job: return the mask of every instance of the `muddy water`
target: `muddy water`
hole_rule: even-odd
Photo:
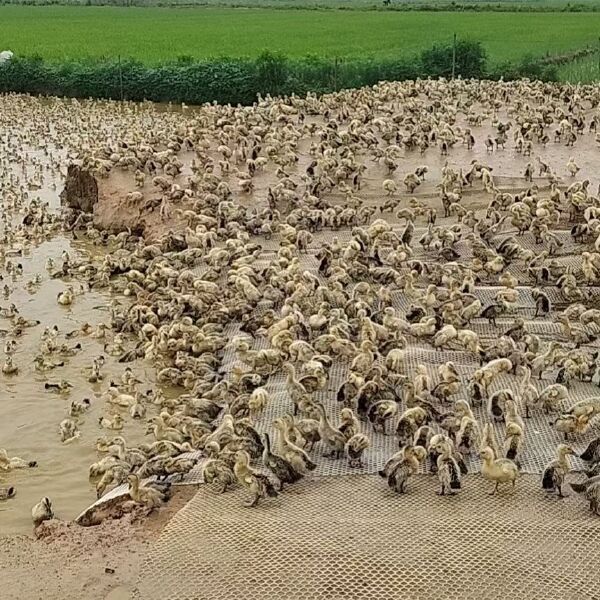
[[[125,367],[104,351],[103,344],[110,341],[84,336],[65,340],[65,333],[77,329],[85,322],[95,325],[109,322],[110,294],[91,291],[78,295],[70,307],[59,306],[56,296],[70,283],[78,290],[79,281],[67,282],[51,278],[45,267],[47,258],[53,258],[58,268],[61,263],[61,253],[66,249],[74,261],[89,251],[81,243],[70,241],[61,234],[38,246],[31,248],[27,255],[10,259],[23,265],[23,275],[12,281],[5,274],[5,281],[13,290],[9,298],[0,298],[0,306],[7,307],[12,301],[24,318],[41,320],[40,326],[24,329],[23,335],[17,338],[17,350],[13,358],[19,369],[18,374],[10,376],[0,374],[0,447],[6,448],[9,455],[39,462],[37,468],[0,474],[0,486],[16,486],[16,498],[0,503],[0,530],[3,534],[31,532],[31,508],[44,496],[51,497],[57,518],[72,519],[95,499],[95,490],[87,475],[89,465],[101,456],[95,451],[95,440],[102,435],[123,435],[130,444],[142,440],[146,422],[133,421],[125,409],[120,409],[125,420],[125,428],[120,432],[102,430],[98,424],[99,417],[116,411],[100,399],[111,378],[119,379]],[[83,351],[72,357],[62,358],[57,355],[50,358],[67,362],[64,367],[45,372],[36,371],[32,358],[40,352],[41,335],[45,327],[57,325],[60,331],[58,343],[66,342],[70,347],[81,342]],[[68,445],[61,444],[58,425],[66,416],[71,400],[81,401],[84,397],[92,400],[92,407],[81,419],[79,439]],[[101,384],[90,384],[87,380],[92,359],[101,354],[107,358],[103,371],[105,379]],[[74,386],[67,397],[44,390],[44,382],[67,380]],[[50,202],[52,207],[58,205],[58,193],[50,188],[51,178],[43,189],[29,194]],[[24,284],[36,274],[42,274],[43,281],[36,293],[29,293]],[[153,371],[149,365],[131,365],[143,381],[148,382]],[[0,329],[12,329],[10,319],[0,318]],[[58,191],[63,186],[56,180]],[[4,363],[3,350],[0,359]]]

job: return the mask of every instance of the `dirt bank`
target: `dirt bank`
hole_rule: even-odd
[[[173,498],[165,508],[144,519],[138,519],[131,514],[115,521],[106,521],[96,527],[85,528],[74,524],[55,520],[42,525],[35,536],[0,536],[0,572],[4,574],[1,597],[5,600],[60,600],[82,600],[90,598],[97,600],[123,600],[131,598],[142,559],[168,522],[193,496],[196,490],[195,486],[178,487]]]

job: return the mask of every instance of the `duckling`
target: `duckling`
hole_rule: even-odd
[[[418,471],[420,463],[424,461],[427,455],[425,448],[421,446],[406,446],[390,458],[386,464],[383,470],[379,471],[380,476],[387,477],[388,486],[398,493],[402,494],[406,492],[406,486],[410,477]]]
[[[129,465],[125,463],[116,463],[108,468],[102,475],[98,482],[96,484],[96,497],[101,498],[106,492],[109,487],[113,488],[126,482],[131,469]]]
[[[365,434],[357,433],[348,440],[346,444],[346,451],[348,458],[348,464],[350,468],[358,467],[362,467],[362,455],[365,449],[367,449],[370,445],[370,440]]]
[[[496,392],[489,397],[488,404],[488,413],[490,417],[496,421],[501,421],[504,417],[504,412],[503,408],[508,400],[512,400],[513,396],[512,391],[508,389],[503,389]]]
[[[248,453],[244,451],[237,451],[236,458],[233,470],[238,483],[249,490],[252,498],[243,505],[250,507],[255,506],[261,498],[270,497],[276,497],[278,493],[273,485],[266,476],[257,472],[250,467],[250,457]]]
[[[518,279],[508,272],[503,272],[499,277],[499,281],[500,285],[508,288],[513,289],[518,285]]]
[[[393,399],[388,400],[380,400],[371,404],[367,411],[367,417],[372,424],[374,431],[379,431],[385,435],[386,431],[386,423],[396,415],[398,411],[398,403]]]
[[[316,468],[316,464],[312,462],[307,453],[303,449],[291,442],[288,436],[290,428],[289,423],[283,419],[276,419],[272,424],[279,433],[280,439],[280,454],[298,471],[304,473],[308,470],[312,471]]]
[[[112,381],[111,384],[103,396],[103,400],[109,403],[117,406],[126,407],[131,407],[135,402],[135,398],[130,395],[121,393]]]
[[[59,305],[64,306],[68,306],[72,304],[75,296],[73,286],[68,286],[66,290],[58,293],[57,297],[57,301]]]
[[[343,433],[333,427],[328,420],[323,403],[316,403],[317,410],[320,416],[319,423],[319,433],[321,437],[321,441],[329,448],[330,452],[323,455],[329,457],[340,458],[344,450],[346,443],[346,439]]]
[[[4,349],[4,353],[8,356],[12,355],[16,352],[17,346],[16,340],[7,340],[5,343]]]
[[[5,375],[10,376],[18,374],[19,370],[19,367],[13,363],[13,360],[11,356],[7,356],[4,363],[2,367],[2,373]]]
[[[520,467],[520,454],[521,454],[524,441],[524,432],[517,422],[512,422],[507,424],[505,433],[504,444],[504,457],[511,460]],[[496,454],[493,458],[500,458]]]
[[[11,319],[15,317],[19,314],[19,311],[17,307],[14,303],[11,303],[8,308],[2,307],[0,307],[0,317],[7,318]]]
[[[456,447],[461,454],[465,455],[469,455],[477,446],[480,438],[479,425],[476,419],[469,415],[462,416],[460,423],[460,427],[456,437]]]
[[[31,512],[34,528],[37,528],[43,522],[50,519],[54,518],[54,514],[51,500],[47,497],[43,497],[40,502],[33,507]]]
[[[431,439],[435,433],[433,428],[428,425],[420,426],[415,434],[413,439],[412,446],[421,446],[428,449]]]
[[[548,463],[543,472],[542,479],[542,486],[545,491],[557,491],[559,497],[563,497],[561,486],[563,485],[566,474],[570,471],[570,465],[568,459],[568,455],[576,455],[575,451],[569,446],[561,443],[557,448],[557,458]]]
[[[111,356],[120,356],[126,351],[124,346],[125,342],[123,335],[117,332],[114,336],[112,345],[105,343],[104,346],[103,351]]]
[[[81,343],[78,343],[71,347],[66,344],[62,344],[58,347],[57,351],[60,356],[66,356],[64,357],[74,356],[82,350],[82,346]]]
[[[487,447],[480,451],[480,457],[482,460],[482,468],[481,473],[484,478],[495,482],[494,490],[489,494],[494,495],[496,492],[500,483],[512,483],[512,487],[514,488],[516,480],[519,474],[519,470],[517,466],[512,460],[505,458],[494,459],[494,453],[491,448]]]
[[[518,424],[523,431],[525,429],[525,425],[524,421],[519,414],[516,402],[512,398],[508,398],[505,402],[505,412],[504,416],[505,424],[507,425],[512,422]]]
[[[491,423],[486,423],[483,428],[481,440],[480,450],[486,447],[490,447],[494,453],[494,458],[500,458],[501,455],[494,428]]]
[[[136,474],[131,474],[126,478],[129,485],[129,494],[132,500],[137,503],[145,506],[150,509],[158,508],[164,504],[169,498],[170,494],[170,484],[164,484],[159,487],[147,484],[140,484],[140,479]]]
[[[16,489],[13,485],[8,487],[0,487],[0,501],[5,501],[9,499],[14,498],[16,494]]]
[[[70,443],[79,438],[81,434],[79,430],[76,422],[70,418],[62,420],[59,426],[59,431],[62,443],[66,444]]]
[[[540,392],[537,398],[536,403],[539,407],[543,409],[545,414],[549,414],[551,412],[555,412],[558,410],[559,404],[562,400],[566,399],[568,395],[568,390],[564,385],[557,383],[548,386]]]
[[[600,475],[591,478],[581,483],[569,483],[570,487],[578,494],[583,494],[590,505],[590,510],[597,515],[600,515]]]
[[[9,471],[17,469],[33,468],[38,466],[37,461],[25,461],[24,459],[17,457],[9,458],[7,452],[4,448],[0,448],[0,471]]]
[[[91,400],[87,399],[83,399],[81,403],[74,401],[71,402],[68,412],[68,416],[74,418],[79,417],[89,410],[91,404]]]
[[[233,461],[226,460],[218,457],[219,446],[215,441],[211,443],[217,450],[214,458],[210,458],[203,467],[202,474],[203,479],[207,484],[218,483],[218,494],[224,493],[228,487],[236,483],[236,477],[233,471]]]
[[[141,394],[137,393],[134,398],[134,403],[130,406],[129,411],[130,416],[134,419],[141,419],[145,417],[146,413],[146,407],[141,401]]]
[[[563,433],[566,442],[569,438],[569,434],[577,433],[582,434],[586,433],[589,427],[589,423],[590,415],[585,415],[563,414],[557,417],[555,421],[548,423],[552,426],[559,432]]]
[[[138,379],[136,378],[131,367],[126,367],[120,379],[123,386],[129,390],[134,389],[136,384],[143,383]]]
[[[585,451],[578,456],[583,460],[591,462],[600,462],[600,438],[594,438],[588,445]]]
[[[164,480],[168,477],[178,475],[182,479],[184,475],[193,469],[197,462],[197,459],[182,457],[158,456],[148,458],[144,456],[143,461],[136,473],[140,479],[144,479],[155,476],[160,480]]]
[[[95,330],[90,325],[90,334],[89,332],[90,337],[97,339],[104,339],[106,336],[107,326],[103,323],[99,323]],[[82,330],[83,333],[83,327]]]
[[[531,294],[535,303],[536,308],[534,318],[538,317],[540,314],[545,315],[550,314],[552,307],[551,302],[548,296],[543,292],[537,288],[534,288],[531,290]]]
[[[416,406],[406,410],[401,416],[396,428],[396,434],[399,439],[399,443],[400,447],[407,445],[411,443],[416,432],[420,426],[426,423],[429,419],[426,411],[422,407]]]
[[[566,167],[571,177],[575,177],[580,169],[580,168],[575,161],[574,157],[570,156],[568,161],[566,165]]]
[[[314,444],[320,441],[321,437],[319,431],[319,421],[313,418],[306,417],[294,420],[294,418],[290,416],[293,427],[300,435],[304,442],[304,447],[307,451],[312,450]],[[346,434],[340,426],[340,431],[346,435]]]
[[[268,434],[264,432],[263,437],[264,443],[264,449],[262,455],[263,465],[272,472],[278,480],[280,484],[279,491],[283,490],[284,483],[294,483],[298,481],[303,477],[303,473],[297,471],[289,461],[271,451],[270,438]]]
[[[123,430],[123,420],[122,416],[118,413],[116,413],[111,420],[108,416],[103,416],[99,418],[98,423],[101,428],[113,430]]]
[[[65,365],[64,361],[54,361],[49,359],[45,359],[42,355],[37,355],[34,359],[34,365],[36,370],[41,371],[49,371],[54,369]]]
[[[358,419],[350,408],[343,408],[340,414],[341,422],[339,430],[344,436],[347,441],[355,435],[360,432],[360,424]]]
[[[592,397],[579,401],[574,404],[568,409],[567,413],[577,416],[582,416],[584,415],[590,418],[595,415],[600,413],[600,397]]]
[[[98,438],[97,438],[95,442],[95,447],[98,452],[103,453],[108,452],[109,449],[113,442],[106,437],[107,436],[103,436]]]
[[[64,379],[59,382],[46,382],[44,385],[44,389],[48,391],[65,395],[69,394],[73,386],[71,383]]]
[[[457,491],[461,489],[461,471],[457,462],[453,455],[453,449],[449,441],[442,441],[436,445],[435,450],[438,455],[436,461],[437,473],[441,488],[438,494],[444,496],[446,492],[450,495],[454,495]]]
[[[98,360],[94,360],[92,364],[90,377],[89,375],[88,382],[93,384],[100,382],[105,378],[101,372],[102,365]]]

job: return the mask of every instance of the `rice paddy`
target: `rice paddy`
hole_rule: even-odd
[[[180,56],[190,56],[195,58],[256,56],[266,49],[294,57],[311,54],[323,57],[364,57],[385,58],[411,55],[437,42],[447,43],[455,32],[461,38],[480,40],[488,52],[491,64],[518,60],[527,54],[537,56],[562,53],[596,43],[600,22],[600,13],[522,13],[516,19],[514,13],[491,12],[487,13],[285,10],[218,8],[195,8],[175,9],[151,7],[17,6],[0,6],[2,49],[10,49],[18,55],[38,55],[47,60],[60,60],[78,58],[134,58],[149,64],[173,60]]]

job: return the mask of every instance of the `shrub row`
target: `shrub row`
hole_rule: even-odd
[[[468,2],[436,2],[393,0],[373,0],[373,4],[361,3],[342,3],[315,0],[309,4],[275,0],[203,0],[0,0],[0,5],[61,6],[134,6],[141,7],[156,6],[170,8],[194,7],[253,8],[312,10],[341,10],[346,11],[383,10],[401,12],[498,12],[531,13],[600,12],[600,2],[594,1],[558,4],[541,0],[472,0]]]
[[[322,93],[374,84],[382,80],[403,80],[430,77],[449,77],[452,73],[453,45],[437,45],[412,58],[349,60],[334,60],[317,57],[289,59],[281,55],[265,52],[256,59],[219,59],[198,61],[189,57],[180,57],[177,61],[159,66],[149,66],[133,60],[120,60],[48,62],[39,57],[16,57],[0,66],[0,92],[13,92],[85,98],[100,98],[197,104],[214,101],[225,104],[250,104],[256,100],[257,94],[302,95],[308,92]],[[526,77],[548,80],[556,80],[556,63],[549,57],[538,59],[527,57],[517,64],[506,64],[488,70],[485,51],[479,42],[459,41],[456,46],[456,76],[467,78],[513,78]]]

